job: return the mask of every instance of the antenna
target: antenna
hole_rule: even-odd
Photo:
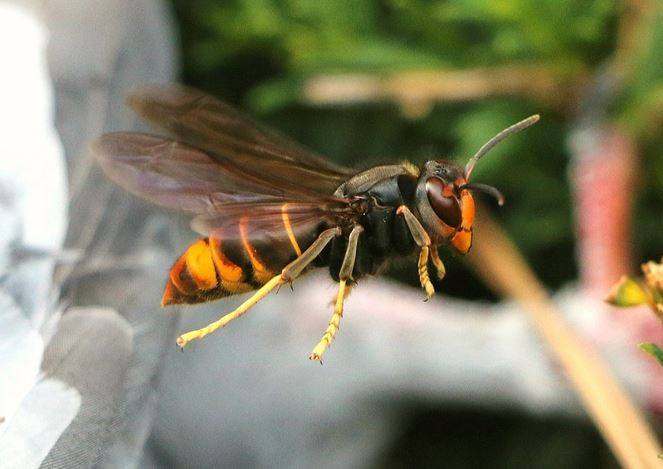
[[[496,135],[482,146],[472,158],[468,162],[465,168],[465,178],[469,181],[470,176],[477,162],[496,145],[510,135],[516,133],[529,127],[536,123],[541,118],[537,113],[503,130]]]
[[[485,184],[477,183],[468,183],[462,185],[458,188],[459,192],[464,189],[477,190],[485,193],[492,196],[496,199],[499,206],[504,205],[505,199],[504,195],[496,188]]]

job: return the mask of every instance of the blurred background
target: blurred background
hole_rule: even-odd
[[[115,188],[106,180],[87,150],[88,141],[109,130],[146,130],[123,105],[128,89],[143,82],[182,81],[224,99],[340,164],[363,168],[387,162],[448,157],[463,163],[492,135],[530,114],[541,114],[539,124],[497,146],[476,168],[474,179],[500,188],[508,202],[500,210],[488,199],[482,208],[503,226],[575,330],[594,345],[655,424],[663,408],[663,374],[634,344],[661,336],[661,325],[646,311],[615,311],[601,302],[620,275],[637,272],[640,263],[663,255],[663,8],[658,0],[353,0],[218,0],[50,0],[5,2],[0,11],[9,47],[2,54],[14,65],[0,83],[9,105],[2,113],[14,138],[0,145],[0,217],[4,217],[0,322],[11,349],[0,347],[6,370],[0,396],[0,448],[17,467],[102,465],[112,467],[619,467],[617,462],[585,414],[558,367],[515,303],[501,300],[492,285],[475,274],[477,263],[443,253],[448,277],[436,284],[437,298],[423,304],[413,259],[396,262],[384,278],[363,282],[348,301],[341,331],[321,368],[305,359],[327,324],[334,286],[324,273],[307,275],[293,290],[268,299],[234,325],[179,353],[173,342],[178,333],[204,325],[241,302],[236,298],[182,311],[157,308],[168,268],[195,236],[178,214],[166,213]],[[24,429],[20,415],[36,415],[52,424]]]

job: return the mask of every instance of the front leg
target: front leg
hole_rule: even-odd
[[[430,249],[428,246],[421,246],[420,253],[418,263],[418,271],[421,284],[425,291],[426,295],[425,301],[427,301],[434,295],[435,291],[429,276],[428,269],[428,264]]]
[[[420,250],[418,265],[418,270],[420,282],[426,293],[426,300],[430,299],[435,292],[428,271],[428,262],[431,249],[431,242],[430,237],[417,218],[412,213],[407,206],[401,205],[397,210],[397,215],[404,217],[410,232],[415,242],[419,246]],[[432,258],[439,260],[437,253],[437,249],[433,247],[434,253]],[[436,263],[438,270],[438,276],[440,271]],[[442,263],[442,270],[444,268]]]
[[[436,269],[438,279],[443,280],[446,274],[446,269],[442,261],[439,256],[438,247],[433,245],[430,249],[431,260]]]

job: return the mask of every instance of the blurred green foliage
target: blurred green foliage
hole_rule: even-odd
[[[178,12],[185,21],[186,68],[189,79],[209,81],[209,72],[225,68],[239,57],[255,56],[266,59],[278,68],[282,79],[302,78],[312,73],[346,71],[392,71],[400,69],[480,66],[518,61],[542,61],[572,72],[579,67],[591,67],[610,54],[614,39],[615,20],[617,13],[615,3],[609,0],[513,0],[509,1],[463,0],[434,2],[419,0],[327,0],[319,2],[307,0],[251,0],[219,2],[215,0],[175,0]]]
[[[575,120],[574,105],[562,107],[525,97],[493,97],[474,101],[437,103],[427,115],[416,120],[406,118],[395,103],[381,102],[357,105],[315,107],[302,101],[302,84],[311,76],[344,72],[384,75],[404,70],[454,70],[481,67],[530,65],[543,66],[565,84],[595,75],[615,53],[621,16],[625,13],[624,3],[607,0],[459,0],[437,1],[411,0],[234,0],[172,0],[179,20],[183,50],[183,80],[241,106],[323,154],[341,163],[367,166],[380,161],[410,159],[416,162],[443,155],[466,160],[485,140],[503,128],[534,112],[542,114],[541,123],[504,143],[479,164],[475,179],[501,188],[507,197],[507,206],[497,213],[539,274],[552,288],[575,277],[573,214],[567,175],[568,161],[567,132]],[[611,109],[613,119],[638,138],[644,165],[635,229],[638,257],[657,257],[662,251],[660,209],[663,205],[663,175],[661,118],[663,103],[663,56],[655,45],[663,43],[663,21],[660,10],[649,22],[642,46],[628,62],[632,70]],[[485,290],[453,259],[442,291],[465,296],[487,296]],[[401,277],[417,282],[414,270]]]

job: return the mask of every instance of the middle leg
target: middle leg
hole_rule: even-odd
[[[352,230],[348,239],[348,244],[339,274],[339,287],[334,308],[334,312],[327,328],[322,337],[309,356],[309,359],[321,362],[322,356],[331,343],[334,339],[340,325],[340,321],[343,315],[343,302],[349,290],[347,283],[351,278],[355,263],[359,235],[364,231],[362,225],[356,225]]]

